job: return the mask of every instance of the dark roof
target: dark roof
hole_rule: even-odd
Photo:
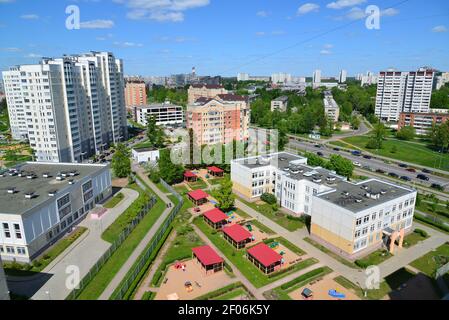
[[[212,100],[213,100],[212,98],[202,97],[198,98],[195,102],[196,103],[206,104],[207,103]]]
[[[219,94],[218,97],[223,100],[226,101],[246,101],[247,99],[247,97],[239,95],[231,94]]]
[[[192,87],[195,88],[201,88],[206,87],[208,89],[218,89],[225,88],[221,85],[207,84],[192,84]]]
[[[204,213],[204,216],[213,223],[217,223],[224,220],[227,220],[228,216],[218,208],[214,208],[214,209],[208,211]]]
[[[266,267],[268,267],[282,259],[282,256],[272,249],[269,246],[264,243],[260,243],[247,250],[248,253],[263,265]]]
[[[213,265],[218,263],[222,263],[224,261],[210,246],[204,245],[206,246],[203,246],[192,248],[192,251],[200,262],[204,265],[207,266]]]
[[[245,228],[238,224],[234,224],[234,225],[227,227],[223,228],[223,232],[226,234],[237,243],[241,242],[250,238],[252,238],[252,234],[246,229]]]

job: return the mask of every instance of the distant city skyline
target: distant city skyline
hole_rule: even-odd
[[[190,72],[194,65],[198,75],[219,75],[236,77],[239,72],[254,75],[269,75],[282,72],[298,76],[311,76],[316,69],[322,70],[323,77],[337,77],[342,69],[347,70],[348,77],[369,71],[376,72],[393,67],[398,70],[411,71],[427,65],[443,71],[449,70],[449,2],[442,0],[429,1],[424,4],[420,1],[381,0],[374,2],[363,0],[333,0],[286,1],[281,4],[266,0],[229,1],[209,0],[183,0],[159,2],[152,0],[97,0],[57,1],[44,0],[33,3],[23,0],[0,0],[0,30],[2,37],[0,48],[0,70],[7,70],[10,66],[37,63],[42,56],[57,57],[66,54],[94,51],[110,51],[124,60],[125,75],[162,76]],[[365,7],[373,4],[379,6],[381,11],[380,30],[368,30],[365,26]],[[66,30],[66,6],[76,4],[80,10],[81,30]]]

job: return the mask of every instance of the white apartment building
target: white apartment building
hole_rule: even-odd
[[[157,125],[182,125],[184,122],[184,112],[182,106],[173,105],[169,103],[164,103],[160,104],[155,104],[139,106],[134,106],[133,109],[134,120],[141,125],[146,126],[148,122],[149,117],[155,117]]]
[[[11,124],[12,138],[22,140],[28,140],[36,155],[38,161],[65,162],[76,162],[81,161],[89,156],[100,152],[111,144],[121,141],[127,138],[126,112],[124,98],[123,66],[121,60],[115,59],[112,53],[102,52],[93,52],[89,54],[51,59],[44,58],[40,64],[15,66],[2,73]]]
[[[231,164],[231,179],[233,183],[234,192],[250,201],[255,201],[264,193],[270,193],[275,195],[280,206],[293,215],[298,216],[305,214],[311,216],[311,235],[339,253],[351,257],[376,249],[383,244],[389,246],[390,250],[394,250],[394,240],[399,239],[401,243],[405,234],[411,230],[416,196],[417,191],[375,179],[368,180],[358,183],[352,183],[330,171],[319,167],[311,167],[307,165],[307,159],[302,157],[285,152],[281,152],[262,156],[256,156],[233,160]]]
[[[347,79],[347,71],[345,70],[341,70],[339,77],[339,83],[345,83]]]
[[[378,77],[371,72],[369,71],[365,74],[367,75],[363,75],[361,74],[357,80],[360,80],[361,82],[361,86],[377,84],[378,80]]]
[[[10,299],[9,295],[9,291],[7,285],[7,283],[4,271],[2,266],[1,257],[0,260],[0,300],[8,300]]]
[[[313,74],[313,84],[317,84],[321,83],[321,70],[315,70]]]
[[[271,75],[271,81],[273,84],[284,83],[288,83],[292,82],[292,78],[291,74],[285,73],[275,73]]]
[[[325,113],[328,118],[329,119],[334,122],[338,122],[340,110],[338,105],[334,99],[331,92],[327,91],[326,91],[324,95],[324,97],[323,101],[324,105]]]
[[[288,101],[289,100],[288,96],[281,96],[271,101],[271,111],[273,111],[278,110],[282,112],[286,112],[287,111]]]
[[[375,109],[375,113],[382,121],[391,122],[395,122],[399,120],[400,112],[429,113],[434,74],[433,70],[419,69],[421,70],[410,72],[384,71],[379,73],[377,88],[377,92]]]
[[[449,83],[449,72],[445,72],[436,78],[436,90],[440,90],[446,83]]]
[[[249,74],[247,73],[238,73],[237,77],[237,81],[248,81],[249,79]]]
[[[14,169],[1,172],[0,177],[0,255],[3,261],[15,261],[28,263],[31,261],[83,219],[95,205],[109,198],[112,192],[110,168],[106,165],[66,164],[57,163],[29,162]]]

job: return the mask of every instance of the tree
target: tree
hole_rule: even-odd
[[[260,199],[270,205],[275,204],[277,203],[277,199],[276,199],[275,195],[274,195],[270,193],[263,193],[260,198],[262,198]]]
[[[449,125],[448,121],[443,123],[439,125],[433,124],[430,130],[429,137],[431,141],[433,146],[439,149],[446,149],[447,151],[449,144]]]
[[[336,171],[336,173],[342,176],[344,176],[348,178],[351,178],[353,173],[354,167],[353,163],[349,160],[339,155],[331,155],[329,163],[329,168],[330,168]]]
[[[226,212],[233,208],[235,200],[235,196],[232,189],[233,188],[233,184],[229,177],[225,177],[221,182],[220,186],[215,195],[216,200],[217,199],[218,203],[218,207],[222,210]]]
[[[365,146],[369,149],[381,149],[383,141],[386,135],[386,129],[383,123],[379,122],[378,123],[374,125],[372,132],[371,137],[367,145]]]
[[[360,117],[354,116],[352,116],[350,120],[350,124],[352,129],[355,130],[359,129],[361,122],[359,118]]]
[[[324,159],[317,155],[313,153],[306,152],[304,155],[307,159],[307,161],[308,165],[313,166],[317,166],[324,167],[326,166],[326,162]]]
[[[147,122],[147,134],[148,142],[152,148],[160,148],[164,147],[165,134],[164,133],[163,129],[159,126],[156,125],[156,117],[154,116],[149,116]]]
[[[116,177],[121,178],[129,177],[131,172],[131,164],[130,155],[129,151],[124,144],[119,143],[116,148],[116,150],[112,157],[111,166],[114,173]]]
[[[159,170],[159,174],[162,179],[169,184],[175,184],[183,181],[184,167],[178,164],[174,164],[171,160],[170,155],[170,149],[161,149],[160,152],[160,157],[158,163]]]
[[[414,127],[410,126],[405,126],[399,130],[396,134],[396,136],[398,139],[405,140],[411,140],[415,137],[416,133],[416,131]]]

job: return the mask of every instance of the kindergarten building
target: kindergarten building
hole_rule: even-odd
[[[390,251],[394,251],[396,242],[401,248],[404,235],[411,231],[417,191],[377,179],[372,179],[357,183],[348,182],[344,177],[339,176],[334,172],[318,167],[308,166],[306,158],[284,152],[261,156],[257,156],[233,160],[231,164],[231,177],[235,193],[250,201],[258,200],[263,193],[270,193],[275,195],[280,206],[290,214],[296,216],[306,215],[311,216],[311,234],[314,239],[321,242],[334,251],[350,258],[355,258],[381,247],[384,243]]]

